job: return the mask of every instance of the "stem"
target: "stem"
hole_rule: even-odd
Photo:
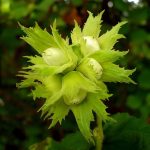
[[[93,133],[95,138],[96,150],[102,150],[103,141],[104,137],[102,125],[102,121],[97,115],[97,126],[94,130],[93,132],[95,133]]]

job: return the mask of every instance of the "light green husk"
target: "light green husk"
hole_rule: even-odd
[[[118,82],[135,83],[129,76],[136,70],[126,70],[113,63],[127,53],[118,51],[113,48],[118,39],[125,37],[117,32],[125,22],[118,23],[118,24],[104,34],[100,36],[101,18],[103,12],[94,17],[90,11],[89,16],[82,30],[76,22],[71,34],[71,40],[72,42],[69,46],[68,42],[61,37],[56,28],[56,23],[55,21],[52,27],[52,34],[49,34],[46,30],[42,30],[36,22],[35,27],[27,28],[21,25],[20,26],[22,30],[27,34],[22,38],[38,52],[38,56],[27,56],[27,58],[30,63],[28,67],[23,68],[24,71],[19,71],[19,76],[21,76],[25,79],[16,85],[20,88],[32,86],[33,99],[40,98],[45,98],[45,103],[40,109],[44,118],[51,118],[52,120],[50,127],[54,126],[58,122],[60,123],[71,110],[75,117],[80,130],[85,138],[89,141],[94,143],[93,135],[90,129],[90,125],[91,121],[94,121],[94,112],[104,121],[111,120],[106,111],[106,107],[102,100],[108,99],[111,95],[108,92],[105,82]]]

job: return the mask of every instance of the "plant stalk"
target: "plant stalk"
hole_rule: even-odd
[[[97,115],[97,126],[94,130],[93,132],[95,139],[95,145],[96,149],[94,150],[102,150],[103,141],[104,137],[102,125],[102,121]]]

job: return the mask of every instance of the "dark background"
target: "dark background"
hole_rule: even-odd
[[[49,125],[50,121],[41,119],[40,115],[37,111],[43,103],[41,100],[34,102],[30,93],[30,89],[17,89],[15,84],[21,80],[15,76],[21,67],[26,65],[26,60],[21,56],[28,55],[32,55],[35,53],[33,49],[18,37],[23,36],[23,33],[18,26],[18,22],[28,27],[34,26],[36,20],[42,28],[47,28],[50,32],[50,26],[56,18],[57,22],[58,28],[63,37],[66,37],[70,33],[74,26],[74,18],[82,27],[88,16],[87,9],[97,15],[100,11],[105,10],[103,17],[103,24],[102,31],[104,32],[120,21],[126,20],[129,22],[119,31],[126,36],[126,39],[122,39],[115,45],[116,49],[125,50],[129,50],[129,54],[125,58],[120,61],[120,64],[130,69],[136,68],[136,71],[132,77],[137,83],[137,85],[125,84],[108,84],[110,92],[114,94],[107,103],[109,113],[114,114],[118,112],[126,112],[139,118],[146,122],[150,123],[150,46],[150,1],[146,0],[140,0],[139,3],[129,2],[132,0],[68,0],[0,0],[0,150],[6,149],[7,150],[18,150],[27,149],[28,146],[45,138],[50,135],[56,140],[58,141],[67,134],[77,129],[74,118],[71,113],[66,119],[66,122],[63,122],[62,126],[58,125],[51,130],[47,129]]]

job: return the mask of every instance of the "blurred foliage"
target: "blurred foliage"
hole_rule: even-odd
[[[120,150],[118,149],[127,150],[132,150],[134,146],[135,150],[149,150],[150,148],[149,142],[150,140],[150,126],[145,123],[141,120],[134,117],[132,117],[125,113],[119,114],[113,116],[113,117],[116,121],[116,123],[112,122],[108,122],[110,123],[104,125],[104,131],[105,137],[103,147],[104,150]],[[52,138],[48,138],[37,144],[32,145],[29,149],[32,150],[61,150],[59,149],[68,150],[88,150],[92,149],[92,146],[87,143],[81,134],[81,133],[78,132],[67,135],[61,142],[54,141]],[[138,127],[137,124],[141,124]]]
[[[91,146],[89,144],[81,134],[80,132],[76,132],[74,133],[68,134],[66,137],[65,136],[61,142],[58,142],[52,139],[53,138],[48,138],[37,144],[34,144],[29,147],[29,150],[61,150],[59,149],[68,150],[89,150]]]
[[[141,120],[134,117],[132,117],[125,113],[116,114],[118,115],[114,115],[114,119],[118,122],[114,123],[109,123],[104,126],[105,139],[104,142],[104,150],[120,150],[118,149],[125,150],[132,150],[133,148],[137,150],[149,150],[150,148],[149,142],[150,140],[150,126]],[[117,136],[114,136],[115,135]]]
[[[41,27],[50,29],[49,26],[56,18],[59,30],[63,37],[66,37],[73,27],[75,18],[82,28],[88,15],[86,10],[89,10],[95,14],[103,10],[105,10],[103,17],[103,32],[120,21],[126,20],[129,22],[121,29],[121,33],[125,35],[128,38],[120,40],[120,42],[115,47],[124,50],[129,50],[129,53],[124,60],[120,60],[123,66],[127,66],[131,69],[136,67],[137,70],[133,77],[137,84],[138,85],[128,85],[122,84],[112,85],[108,85],[111,93],[115,93],[111,99],[105,103],[109,106],[108,111],[113,114],[119,112],[126,112],[142,119],[143,123],[139,121],[135,121],[125,115],[123,122],[123,117],[116,116],[116,119],[120,120],[118,125],[106,125],[105,129],[106,137],[106,143],[108,139],[107,147],[104,146],[104,149],[120,149],[119,144],[124,144],[123,148],[130,149],[132,148],[127,148],[125,143],[129,143],[129,141],[124,141],[126,136],[124,132],[128,132],[128,140],[133,138],[133,133],[134,131],[137,140],[130,143],[132,145],[136,148],[139,142],[145,140],[144,136],[150,137],[146,131],[149,132],[146,126],[144,130],[144,122],[150,123],[150,8],[150,1],[144,0],[139,0],[139,4],[136,4],[127,0],[0,0],[0,149],[3,150],[13,150],[11,149],[20,150],[27,149],[28,146],[45,139],[46,137],[51,136],[54,142],[62,141],[57,145],[68,145],[65,142],[65,138],[69,138],[70,141],[74,135],[76,143],[81,137],[81,146],[83,150],[86,148],[86,144],[82,144],[85,142],[79,134],[71,135],[68,134],[76,131],[77,129],[75,121],[71,113],[61,127],[58,125],[51,130],[47,129],[50,120],[42,121],[40,118],[40,113],[36,112],[43,102],[42,100],[35,104],[29,94],[31,89],[27,90],[17,90],[15,84],[20,80],[16,76],[17,72],[21,69],[21,66],[26,65],[26,63],[22,56],[27,55],[32,55],[36,52],[30,50],[33,49],[18,38],[23,34],[18,25],[18,22],[28,27],[34,25],[36,20],[40,25]],[[136,134],[133,129],[135,128],[141,132]],[[117,135],[112,141],[111,135]],[[123,123],[126,123],[127,129],[122,128],[125,126]],[[109,147],[109,144],[114,145],[114,147]],[[149,150],[150,149],[144,147],[144,150]],[[109,132],[112,127],[112,132]],[[143,139],[141,139],[144,134]]]

